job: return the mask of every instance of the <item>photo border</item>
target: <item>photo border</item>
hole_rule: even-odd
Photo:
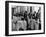
[[[13,36],[24,35],[29,35],[40,34],[45,34],[45,3],[33,2],[29,2],[17,1],[5,1],[5,36]],[[21,3],[32,4],[38,4],[42,5],[40,4],[44,5],[44,32],[42,33],[33,33],[21,34],[15,34],[9,35],[9,3]]]

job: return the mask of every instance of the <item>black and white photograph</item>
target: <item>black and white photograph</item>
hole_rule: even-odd
[[[9,33],[8,34],[8,35],[12,35],[13,33],[13,35],[18,34],[33,34],[37,33],[35,34],[39,33],[37,34],[44,33],[44,12],[45,14],[44,7],[44,3],[33,3],[29,2],[31,3],[27,2],[28,3],[24,2],[17,2],[13,1],[15,2],[9,2],[5,5],[9,5],[7,7],[8,14],[9,12],[8,16],[9,18],[8,19],[10,20],[7,20],[9,24],[7,26],[9,27],[7,28]]]
[[[12,17],[11,15],[12,19],[11,17],[12,23],[12,31],[19,31],[32,30],[41,30],[41,7],[33,6],[14,6],[16,7],[12,7]]]

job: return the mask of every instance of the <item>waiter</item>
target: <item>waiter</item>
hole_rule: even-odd
[[[25,11],[24,14],[24,20],[26,21],[27,25],[27,30],[28,28],[28,20],[27,15],[27,11]]]

